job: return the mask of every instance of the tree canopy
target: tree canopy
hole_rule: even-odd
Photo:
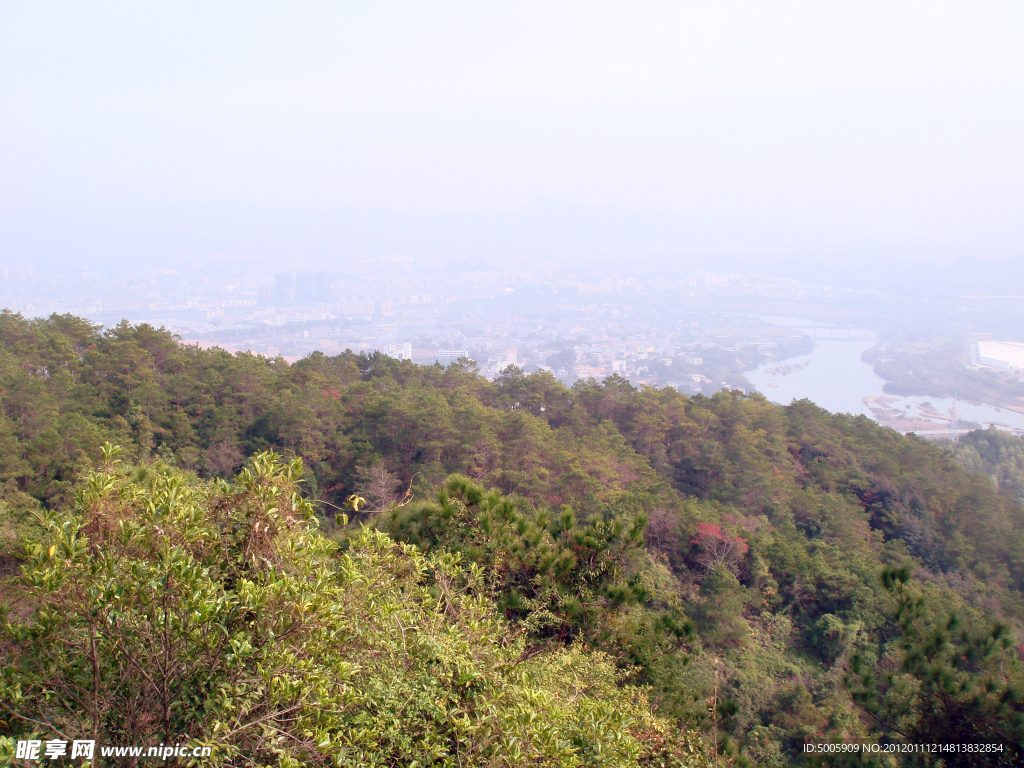
[[[896,731],[880,728],[856,680],[874,679],[879,706],[892,706],[903,687],[886,682],[919,641],[905,632],[896,596],[881,574],[906,569],[908,590],[920,590],[939,625],[955,614],[957,626],[1005,627],[997,639],[1004,670],[1022,655],[1017,638],[1024,615],[1024,516],[1015,487],[1021,440],[996,433],[974,433],[953,450],[881,427],[865,417],[829,413],[804,400],[777,407],[758,395],[685,396],[671,389],[637,388],[618,376],[564,387],[548,374],[511,371],[489,383],[464,366],[417,366],[376,354],[312,355],[297,363],[183,346],[167,331],[124,323],[104,331],[69,315],[31,321],[3,312],[0,321],[0,592],[17,623],[33,621],[18,573],[52,567],[20,549],[20,541],[57,534],[35,516],[86,517],[81,484],[103,460],[98,447],[107,442],[124,447],[114,485],[156,495],[147,478],[159,475],[199,498],[221,480],[237,486],[255,457],[268,451],[303,462],[301,505],[321,532],[303,556],[312,564],[355,557],[379,531],[416,562],[455,562],[459,593],[517,644],[520,666],[538,658],[591,652],[613,667],[612,686],[640,688],[659,716],[718,743],[722,758],[781,767],[805,762],[804,743],[834,740],[902,740],[934,714],[909,703]],[[957,669],[974,685],[985,681],[986,663]],[[907,666],[908,686],[926,685],[921,668]],[[115,534],[94,521],[82,541]],[[435,595],[439,585],[425,577],[416,587]],[[949,643],[972,649],[952,628]],[[1014,673],[998,684],[1020,690]],[[1013,693],[1005,706],[1021,708]],[[346,505],[354,494],[367,503]]]
[[[6,660],[0,679],[6,735],[97,739],[102,743],[148,746],[184,740],[213,747],[212,765],[458,766],[696,766],[704,764],[697,734],[681,734],[652,712],[642,689],[619,685],[622,674],[604,654],[573,645],[525,657],[523,639],[510,632],[480,588],[480,572],[449,551],[426,554],[367,527],[351,539],[344,553],[317,532],[313,508],[299,493],[303,462],[262,453],[229,482],[202,482],[165,466],[106,466],[84,478],[72,510],[43,515],[44,537],[30,545],[22,579],[34,604],[31,620],[9,620],[2,639]]]

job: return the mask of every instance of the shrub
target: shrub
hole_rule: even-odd
[[[479,588],[479,570],[462,568],[459,556],[442,551],[428,554],[367,528],[352,539],[345,553],[316,532],[313,510],[299,492],[302,462],[283,463],[272,453],[259,454],[231,482],[206,483],[167,467],[119,468],[108,449],[106,466],[84,478],[71,513],[43,515],[44,537],[28,545],[22,579],[35,604],[30,618],[7,617],[0,650],[8,660],[0,674],[0,703],[14,738],[94,738],[102,744],[153,745],[186,741],[213,746],[211,765],[474,766],[557,766],[704,765],[702,745],[694,734],[678,733],[653,714],[642,689],[621,685],[621,675],[607,657],[573,645],[531,657]]]

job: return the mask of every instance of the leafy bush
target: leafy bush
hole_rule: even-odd
[[[6,733],[18,738],[92,738],[104,743],[147,745],[188,741],[213,746],[212,765],[473,766],[704,766],[701,741],[653,715],[642,689],[621,685],[622,675],[606,656],[574,645],[527,657],[524,641],[499,617],[483,593],[479,568],[462,568],[460,555],[439,551],[426,554],[370,528],[361,530],[344,553],[316,531],[312,506],[298,493],[303,469],[300,459],[285,463],[272,453],[257,454],[233,480],[208,483],[165,466],[120,467],[108,446],[103,467],[84,478],[71,511],[43,515],[44,538],[27,545],[22,579],[35,607],[29,619],[9,615],[3,630],[0,694]]]

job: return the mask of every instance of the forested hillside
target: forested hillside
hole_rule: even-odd
[[[301,488],[335,550],[316,550],[318,559],[353,557],[385,569],[365,525],[407,545],[401,578],[436,595],[447,577],[465,603],[496,621],[479,631],[501,647],[513,637],[518,660],[587,665],[571,654],[594,652],[601,685],[645,686],[643,699],[629,699],[626,731],[693,730],[717,745],[725,760],[783,766],[807,762],[804,744],[848,740],[896,743],[985,741],[1002,745],[1002,752],[943,756],[946,765],[1014,765],[1024,731],[1018,628],[1024,618],[1024,511],[984,474],[968,472],[943,448],[884,429],[864,417],[832,415],[803,400],[784,408],[737,392],[690,398],[669,389],[637,389],[619,377],[566,388],[546,373],[524,375],[513,369],[491,384],[463,365],[423,367],[377,355],[312,356],[297,363],[181,346],[164,330],[124,324],[103,333],[69,315],[38,322],[0,314],[0,473],[5,597],[12,605],[8,635],[24,632],[45,595],[14,583],[16,571],[49,567],[42,555],[27,564],[18,542],[41,534],[33,509],[87,517],[80,491],[83,476],[98,466],[103,443],[122,446],[120,482],[152,494],[151,477],[180,477],[200,490],[215,478],[231,478],[267,449],[301,459],[306,471]],[[459,576],[414,577],[422,558],[456,557]],[[659,764],[629,744],[629,762],[581,756],[579,765]],[[344,518],[339,514],[354,493],[368,502]],[[935,764],[935,756],[901,756],[898,764]],[[519,695],[510,679],[491,681],[513,699]],[[431,720],[438,745],[452,735]],[[880,755],[855,764],[897,764]],[[648,700],[661,720],[646,720]]]
[[[983,474],[989,477],[995,485],[1014,498],[1024,501],[1024,439],[991,428],[987,430],[977,430],[961,438],[954,447],[954,453],[958,461],[969,471]]]

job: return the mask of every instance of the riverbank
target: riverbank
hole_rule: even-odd
[[[926,394],[893,394],[887,391],[886,382],[861,355],[876,347],[877,338],[868,331],[864,337],[851,339],[818,338],[816,348],[806,355],[788,359],[785,366],[766,364],[746,374],[756,389],[771,401],[782,404],[805,398],[830,411],[864,416],[903,433],[909,432],[930,437],[948,437],[962,430],[992,426],[1007,431],[1024,431],[1024,414],[996,406],[949,397],[938,397]]]

